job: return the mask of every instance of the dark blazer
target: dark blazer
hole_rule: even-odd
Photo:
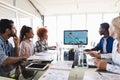
[[[107,53],[111,53],[112,52],[113,42],[114,41],[113,37],[109,36],[107,39],[107,43],[106,48]],[[97,45],[96,47],[98,51],[99,49],[101,54],[102,52],[103,54],[103,48],[104,38],[103,36],[100,40],[100,41]]]

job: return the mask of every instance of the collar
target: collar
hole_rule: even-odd
[[[6,42],[6,39],[5,41],[1,35],[0,34],[0,39],[4,42]]]

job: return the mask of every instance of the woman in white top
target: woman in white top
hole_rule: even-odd
[[[97,58],[94,62],[97,67],[101,70],[105,70],[116,73],[120,74],[120,16],[117,17],[112,20],[112,23],[109,29],[110,33],[111,37],[112,36],[116,39],[113,44],[113,47],[112,54],[98,54],[94,52],[90,51],[89,54],[93,57],[99,58],[98,60]],[[101,60],[100,59],[101,58],[111,58],[113,63],[111,64],[107,63],[107,61]]]
[[[21,56],[27,54],[30,56],[34,54],[34,51],[33,42],[29,39],[33,38],[34,34],[33,33],[32,28],[24,25],[21,30],[20,33],[20,44],[19,55]]]
[[[22,56],[27,54],[28,56],[28,57],[34,54],[34,49],[32,41],[29,39],[33,38],[34,35],[33,32],[32,28],[24,25],[21,30],[20,33],[20,45],[19,52],[19,56]],[[31,80],[32,76],[34,75],[34,71],[30,71],[25,69],[25,66],[29,64],[28,62],[24,61],[21,63],[21,70],[22,74],[25,79],[23,80],[27,79],[28,80],[30,79]]]

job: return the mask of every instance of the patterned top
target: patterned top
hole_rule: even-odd
[[[19,52],[19,56],[26,54],[26,53],[30,55],[30,56],[34,54],[34,49],[32,41],[28,40],[25,40],[20,43]]]
[[[5,72],[2,70],[1,65],[5,59],[6,60],[8,57],[8,56],[12,56],[10,57],[14,56],[14,49],[12,45],[12,44],[7,41],[5,41],[2,37],[1,35],[0,38],[0,76],[8,76],[9,72]]]
[[[107,64],[107,66],[106,70],[112,72],[120,74],[120,53],[118,53],[117,49],[118,41],[116,39],[113,44],[113,49],[112,54],[101,54],[101,57],[104,58],[112,58],[113,64]]]
[[[36,41],[34,49],[35,52],[42,52],[48,50],[48,45],[47,41],[44,45],[41,40],[37,40],[39,41]]]

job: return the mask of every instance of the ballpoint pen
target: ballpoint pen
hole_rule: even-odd
[[[107,80],[109,79],[105,76],[102,75],[104,74],[102,74],[98,71],[97,71],[100,76],[101,76],[102,80]]]
[[[104,76],[99,72],[97,71],[100,76]]]

